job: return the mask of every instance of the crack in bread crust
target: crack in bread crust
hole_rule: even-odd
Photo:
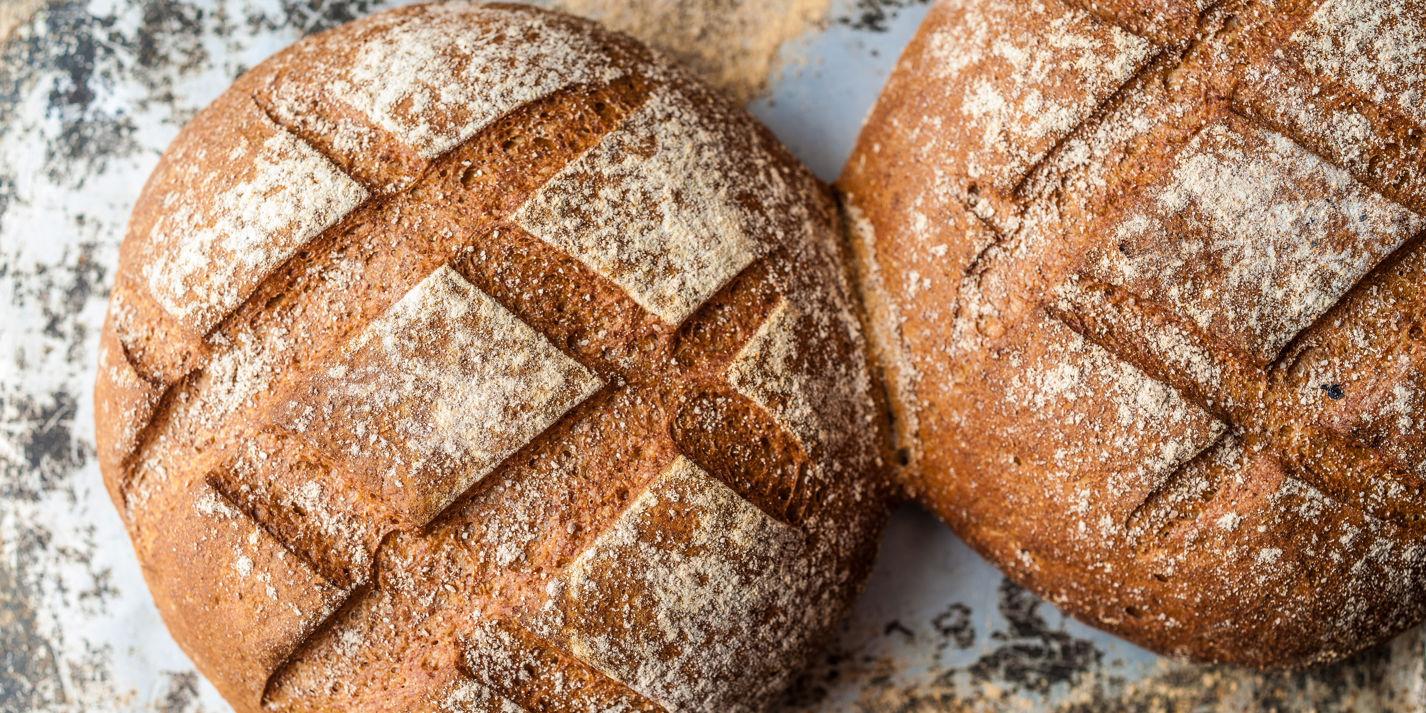
[[[1426,401],[1419,399],[1421,264],[1420,130],[1402,106],[1371,77],[1377,52],[1412,72],[1426,26],[1426,6],[1416,2],[1380,6],[1359,0],[1311,0],[1148,3],[1132,0],[1046,2],[1047,21],[1010,3],[944,0],[907,49],[839,182],[860,222],[862,272],[880,274],[876,298],[903,316],[897,325],[872,324],[911,389],[899,407],[920,426],[904,478],[917,495],[1014,577],[1081,617],[1163,652],[1267,666],[1298,666],[1342,657],[1404,627],[1424,612],[1425,450],[1415,434]],[[978,149],[936,130],[955,121],[967,95],[988,106],[990,91],[966,73],[931,87],[922,78],[978,62],[980,55],[1061,46],[1082,12],[1154,42],[1156,55],[1109,94],[1037,84],[1046,104],[1104,97],[1024,174],[985,172]],[[973,213],[1004,235],[988,252]],[[1203,429],[1201,418],[1218,419],[1221,429]]]
[[[869,475],[880,465],[883,432],[865,373],[859,325],[835,256],[836,213],[824,189],[747,116],[624,38],[604,34],[582,21],[526,8],[456,4],[398,9],[304,41],[249,73],[184,130],[141,197],[123,252],[109,328],[125,361],[165,382],[162,396],[120,368],[102,371],[95,398],[135,422],[113,432],[106,471],[165,619],[179,641],[238,710],[429,709],[443,705],[580,711],[597,700],[618,710],[675,710],[703,701],[724,710],[754,710],[776,694],[840,617],[863,577],[885,505]],[[366,197],[314,235],[290,231],[283,259],[259,263],[223,288],[244,298],[225,314],[197,322],[169,317],[136,274],[175,241],[154,229],[197,174],[243,175],[256,131],[226,124],[235,111],[360,186]],[[568,687],[492,690],[468,634],[491,622],[525,631],[524,657],[605,692],[591,699]],[[572,615],[617,590],[627,622],[540,614],[558,594]],[[214,229],[251,241],[288,230],[282,220],[249,223],[230,206]],[[282,161],[251,195],[320,190],[321,181],[281,182]],[[375,68],[369,54],[402,66]],[[384,46],[399,34],[420,41]],[[605,223],[631,230],[604,236]]]

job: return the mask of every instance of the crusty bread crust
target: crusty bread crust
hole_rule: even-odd
[[[395,9],[300,42],[247,74],[181,131],[143,191],[121,252],[95,397],[101,469],[134,541],[157,604],[176,639],[237,710],[756,710],[773,698],[840,618],[866,574],[886,501],[874,480],[887,436],[871,385],[831,194],[746,114],[625,38],[565,16],[523,7],[453,3]]]
[[[1426,600],[1423,479],[1426,475],[1426,344],[1421,333],[1426,274],[1421,92],[1426,89],[1426,5],[1420,2],[1199,0],[947,0],[937,5],[904,55],[840,180],[872,321],[874,352],[889,386],[906,487],[1010,575],[1077,616],[1163,653],[1261,666],[1299,666],[1349,655],[1420,620]]]

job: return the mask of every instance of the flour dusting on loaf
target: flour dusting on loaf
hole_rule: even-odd
[[[528,7],[455,3],[403,7],[308,38],[255,68],[183,129],[140,197],[122,253],[96,400],[104,476],[127,523],[159,610],[182,646],[237,710],[639,711],[765,710],[833,630],[865,576],[886,504],[877,478],[886,434],[874,401],[854,299],[841,260],[832,196],[747,114],[634,43],[581,20]]]
[[[1056,0],[1014,5],[951,1],[937,12],[955,13],[961,24],[958,35],[922,35],[930,61],[926,62],[927,81],[959,89],[945,96],[955,104],[946,111],[957,120],[940,126],[941,130],[959,135],[967,150],[965,170],[1007,188],[1087,116],[1145,62],[1153,48],[1150,42]],[[1025,31],[1005,32],[1000,28],[1008,22]]]
[[[363,42],[351,65],[329,89],[382,128],[395,135],[427,159],[443,154],[510,110],[571,84],[606,84],[621,74],[606,49],[584,33],[564,22],[552,22],[546,14],[463,3],[425,5],[415,12],[379,18],[365,26],[363,35],[380,38]]]
[[[1294,336],[1340,299],[1345,291],[1382,258],[1426,225],[1422,217],[1381,197],[1280,134],[1226,122],[1205,128],[1179,155],[1169,181],[1151,194],[1152,206],[1123,220],[1114,234],[1116,249],[1105,251],[1101,271],[1141,295],[1171,303],[1205,330],[1229,337],[1244,351],[1268,361]]]
[[[794,327],[801,316],[785,301],[780,303],[760,327],[758,332],[747,344],[729,369],[729,377],[734,386],[774,413],[778,419],[788,425],[808,448],[823,441],[818,415],[817,395],[807,391],[806,372],[798,363],[800,351]]]
[[[535,629],[634,689],[647,693],[668,710],[746,710],[746,706],[711,683],[735,675],[759,690],[778,690],[786,681],[789,672],[779,665],[789,643],[783,632],[806,624],[800,619],[817,613],[798,608],[798,557],[789,555],[805,547],[802,534],[768,516],[680,456],[550,588],[551,597],[535,621]]]
[[[1426,4],[1340,0],[1210,4],[1138,0],[1086,3],[937,3],[895,71],[838,183],[847,200],[879,366],[887,372],[907,487],[1013,578],[1073,614],[1156,650],[1202,660],[1296,667],[1346,657],[1419,620],[1426,612],[1424,439],[1413,435],[1421,407],[1423,178],[1419,70]],[[1027,127],[995,138],[956,130],[968,107],[995,108],[1002,126]],[[1110,38],[1132,35],[1128,42],[1065,43],[1068,34]],[[1063,124],[1040,116],[1048,108],[1068,108]]]
[[[602,386],[599,379],[450,268],[442,266],[344,347],[331,364],[297,387],[296,398],[283,407],[279,421],[359,463],[370,473],[372,491],[400,505],[397,510],[421,525],[570,409]]]
[[[210,152],[228,151],[223,163],[240,167],[235,173],[207,172],[189,177],[196,183],[190,190],[210,198],[206,203],[190,202],[167,206],[150,240],[174,245],[176,249],[161,254],[144,270],[153,296],[177,318],[201,333],[240,304],[256,281],[288,259],[310,239],[333,224],[366,198],[367,191],[300,139],[263,119],[255,120],[259,140],[229,148],[211,147]],[[212,258],[222,254],[221,263]]]
[[[629,121],[549,183],[516,213],[515,219],[529,231],[572,254],[626,290],[642,305],[675,326],[766,249],[755,236],[767,232],[767,209],[748,211],[746,202],[760,202],[785,190],[776,173],[763,166],[738,166],[724,145],[722,118],[694,105],[684,94],[657,91]],[[736,172],[751,173],[752,182],[734,182],[728,178]]]
[[[1328,0],[1291,39],[1301,47],[1303,64],[1309,69],[1352,87],[1373,102],[1392,105],[1420,124],[1426,124],[1426,24],[1426,9],[1416,2],[1378,2],[1374,0]]]
[[[489,688],[472,682],[463,682],[451,690],[441,702],[438,710],[442,713],[529,713],[525,709],[503,697],[491,692]]]

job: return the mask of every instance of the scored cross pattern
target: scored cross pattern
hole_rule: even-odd
[[[1313,359],[1311,341],[1342,331],[1343,321],[1327,321],[1327,315],[1360,312],[1368,273],[1380,264],[1387,275],[1426,222],[1403,197],[1372,173],[1339,160],[1353,137],[1375,133],[1376,127],[1336,135],[1336,150],[1323,156],[1279,132],[1293,128],[1273,119],[1278,112],[1256,110],[1242,100],[1201,130],[1180,152],[1170,173],[1144,191],[1147,199],[1116,222],[1112,240],[1118,241],[1090,271],[1091,279],[1105,276],[1091,302],[1121,290],[1134,297],[1109,298],[1102,312],[1082,302],[1078,323],[1085,335],[1109,345],[1126,345],[1130,323],[1152,314],[1144,334],[1193,333],[1207,349],[1162,348],[1174,342],[1140,338],[1139,363],[1149,373],[1197,392],[1198,401],[1245,432],[1270,434],[1274,450],[1294,472],[1328,496],[1376,517],[1414,528],[1426,510],[1418,459],[1380,449],[1344,429],[1319,426],[1323,402],[1337,401],[1348,373],[1328,374],[1305,385],[1286,373]],[[1251,52],[1256,64],[1291,65],[1320,46],[1322,34],[1361,36],[1377,11],[1372,3],[1330,0],[1311,10],[1269,59],[1263,49]],[[1330,72],[1269,84],[1251,72],[1242,93],[1261,96],[1269,89],[1315,95],[1317,86],[1337,87],[1347,73]],[[1180,478],[1169,482],[1137,513],[1160,528],[1176,498],[1193,485]],[[1329,125],[1342,110],[1319,103],[1317,126]],[[1177,239],[1177,255],[1160,252],[1169,241],[1151,237],[1154,231]],[[1365,48],[1340,46],[1327,51],[1359,59]],[[1394,24],[1399,31],[1422,27],[1420,6],[1413,21]],[[1393,70],[1384,66],[1369,70],[1385,81]],[[1216,364],[1222,370],[1195,371],[1194,364]],[[1256,102],[1263,110],[1275,104],[1265,97]],[[1287,350],[1295,339],[1306,349]],[[1311,113],[1306,104],[1291,111]],[[1363,68],[1347,70],[1359,78]]]
[[[1162,445],[1169,454],[1146,479],[1154,485],[1133,520],[1154,532],[1169,526],[1172,513],[1193,511],[1190,501],[1216,493],[1189,478],[1192,457],[1215,457],[1214,444],[1261,436],[1296,474],[1329,496],[1376,517],[1410,525],[1426,514],[1426,491],[1416,461],[1363,442],[1351,433],[1318,426],[1322,400],[1337,399],[1331,387],[1315,395],[1285,375],[1303,351],[1290,348],[1342,329],[1324,316],[1345,311],[1372,268],[1390,269],[1426,224],[1419,205],[1359,164],[1336,159],[1355,152],[1343,140],[1379,141],[1376,133],[1399,132],[1400,115],[1370,104],[1377,126],[1357,112],[1354,134],[1338,134],[1331,154],[1320,150],[1324,142],[1291,138],[1295,125],[1330,125],[1341,106],[1273,106],[1265,66],[1304,102],[1322,86],[1338,91],[1388,69],[1320,62],[1327,72],[1310,73],[1312,52],[1357,58],[1350,43],[1323,50],[1324,36],[1366,32],[1372,3],[1333,0],[1270,10],[1251,2],[1218,2],[1197,23],[1189,3],[1172,4],[1157,20],[1146,20],[1134,3],[1066,4],[1056,11],[1091,38],[1125,32],[1098,73],[1112,86],[1099,94],[1083,92],[1060,131],[1035,130],[1037,152],[1026,157],[986,155],[988,181],[964,200],[996,236],[977,254],[972,300],[1035,292],[1041,272],[1025,269],[1025,258],[1060,266],[1047,313],[1063,327],[1045,326],[1045,339],[1069,340],[1064,326],[1138,370],[1115,379],[1157,378],[1177,391],[1190,411],[1200,406],[1211,419],[1185,413],[1184,443]],[[1051,220],[1077,219],[1079,206],[1048,209],[1041,202],[1052,186],[1070,185],[1081,152],[1105,139],[1094,126],[1116,122],[1121,113],[1143,112],[1138,166],[1162,158],[1162,174],[1126,171],[1110,179],[1138,178],[1138,198],[1115,205],[1103,201],[1113,190],[1085,191],[1083,212],[1107,214],[1069,232],[1061,246],[1044,245],[1046,253],[1001,248],[1038,238],[1025,236]],[[1395,21],[1369,25],[1403,32],[1420,27],[1420,9],[1410,2]],[[1165,65],[1196,77],[1175,88],[1157,83]],[[1033,307],[1025,302],[1000,311],[999,322],[1012,323]],[[1236,102],[1204,104],[1198,97],[1215,89]],[[1136,32],[1163,42],[1155,52],[1146,52]],[[1196,24],[1208,27],[1199,43],[1187,44]],[[1012,141],[990,141],[988,146],[1027,146],[1017,134]],[[1375,98],[1355,94],[1353,108]],[[1137,98],[1153,94],[1157,105]]]
[[[874,324],[881,328],[909,469],[930,502],[976,546],[1058,605],[1152,646],[1197,656],[1270,665],[1335,656],[1419,616],[1426,481],[1421,354],[1423,184],[1426,171],[1416,110],[1394,92],[1420,84],[1426,8],[1420,2],[1201,0],[1057,0],[1036,4],[946,1],[937,6],[893,77],[842,178],[858,239],[870,257]]]
[[[813,547],[801,523],[827,443],[800,390],[819,372],[797,352],[808,311],[780,293],[797,257],[783,247],[807,239],[773,220],[809,221],[799,188],[737,132],[751,129],[693,89],[636,72],[600,74],[592,84],[555,83],[498,119],[459,118],[470,129],[442,152],[412,152],[431,129],[410,120],[380,122],[365,114],[340,115],[340,125],[293,109],[342,105],[319,94],[341,83],[286,73],[280,57],[273,71],[250,74],[215,105],[237,146],[266,146],[257,167],[184,176],[182,140],[155,181],[202,182],[220,197],[216,224],[185,216],[181,230],[209,231],[167,259],[185,270],[148,272],[145,282],[120,283],[116,304],[162,304],[173,339],[150,345],[119,328],[138,375],[118,372],[123,398],[148,426],[113,442],[129,450],[119,491],[160,602],[179,640],[223,651],[224,660],[204,669],[237,706],[361,705],[364,695],[415,708],[439,693],[453,710],[581,709],[677,710],[712,704],[732,710],[782,685],[781,658],[830,611],[807,600]],[[226,275],[220,289],[205,290],[199,254],[215,245],[261,253]],[[275,200],[274,219],[235,215],[224,194]],[[227,576],[209,583],[171,574],[191,562],[219,562]],[[504,666],[535,673],[534,681],[570,680],[575,690],[551,690],[524,678],[496,675]],[[136,234],[164,234],[173,220],[136,217]],[[340,186],[341,200],[302,201],[302,190]],[[750,647],[766,648],[765,664],[742,662]],[[249,165],[241,148],[227,159]]]

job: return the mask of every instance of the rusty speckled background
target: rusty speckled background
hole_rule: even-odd
[[[114,261],[131,203],[162,149],[184,121],[248,67],[300,37],[395,3],[379,0],[344,3],[316,0],[0,0],[0,713],[82,711],[227,711],[227,707],[168,637],[143,585],[131,547],[102,487],[93,455],[91,392],[97,340]],[[1002,578],[929,516],[909,507],[893,518],[873,580],[841,639],[787,702],[787,711],[888,713],[944,711],[1426,711],[1426,648],[1419,628],[1350,662],[1306,673],[1272,674],[1172,663],[1073,621]],[[819,26],[782,46],[767,89],[748,105],[824,178],[834,177],[894,60],[926,10],[917,0],[827,0],[831,5]],[[737,0],[697,0],[716,10],[780,12],[779,4]]]

